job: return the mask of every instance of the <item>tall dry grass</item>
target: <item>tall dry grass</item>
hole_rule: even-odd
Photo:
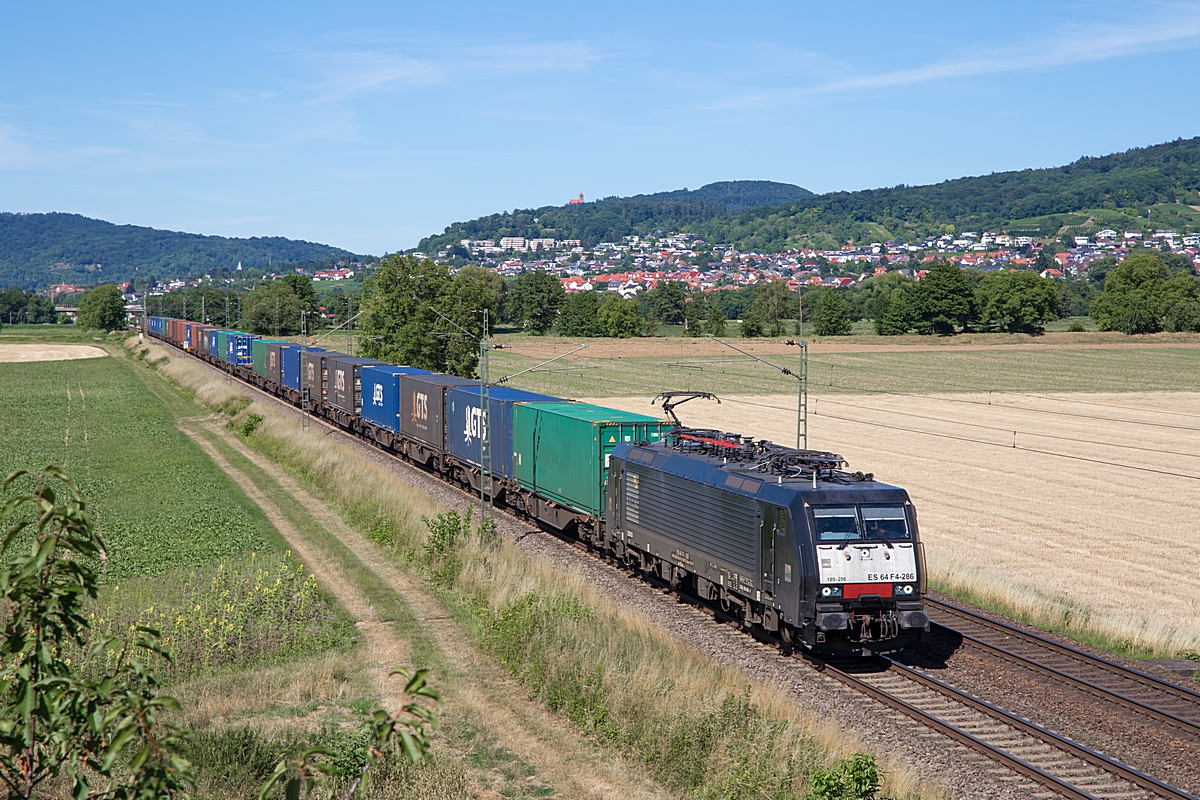
[[[278,412],[275,406],[252,401],[231,415],[231,426],[252,413],[263,419],[246,441],[305,482],[339,511],[347,523],[396,554],[401,561],[427,576],[438,573],[437,590],[479,644],[550,707],[601,740],[644,761],[662,783],[686,794],[747,797],[802,797],[808,793],[808,776],[814,769],[830,767],[866,747],[840,729],[835,722],[803,714],[781,689],[750,680],[739,670],[721,665],[661,631],[643,612],[616,604],[572,572],[568,573],[478,529],[457,538],[449,553],[430,554],[427,522],[449,510],[402,479],[391,468],[364,457],[320,426],[302,427],[295,415]],[[222,378],[187,359],[172,357],[158,371],[212,409],[239,406]],[[941,797],[940,787],[922,785],[915,771],[883,754],[884,790],[892,797]],[[453,556],[450,574],[432,562]]]

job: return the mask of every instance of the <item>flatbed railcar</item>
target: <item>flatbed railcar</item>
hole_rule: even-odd
[[[726,432],[691,429],[671,421],[528,393],[501,392],[483,409],[478,382],[281,342],[258,344],[259,364],[252,363],[256,336],[204,326],[191,331],[182,321],[150,316],[142,331],[470,491],[479,492],[483,482],[481,440],[490,424],[506,426],[502,432],[491,431],[492,501],[669,585],[722,608],[747,627],[767,631],[789,645],[826,653],[859,654],[894,651],[929,632],[929,619],[924,608],[925,566],[915,508],[904,489],[876,481],[872,475],[847,471],[840,455],[794,449]]]

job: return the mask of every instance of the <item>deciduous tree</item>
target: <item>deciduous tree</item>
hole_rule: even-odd
[[[851,334],[851,324],[847,314],[847,305],[841,292],[837,288],[827,287],[807,294],[806,299],[810,298],[811,318],[813,334],[819,336],[838,336]]]
[[[599,319],[599,311],[601,307],[601,299],[596,291],[581,291],[568,296],[560,311],[555,327],[557,333],[568,336],[593,337],[605,335]]]
[[[957,265],[939,261],[912,289],[907,296],[907,310],[914,322],[914,326],[918,333],[949,335],[970,324],[974,316],[974,294],[969,281]]]
[[[667,324],[681,324],[684,320],[687,292],[684,284],[676,281],[662,281],[646,294],[647,302],[654,312],[658,320]]]
[[[457,375],[473,377],[478,367],[478,338],[483,334],[483,321],[477,304],[487,301],[487,297],[478,295],[478,286],[469,281],[455,284],[446,268],[428,259],[420,260],[410,255],[393,254],[382,259],[374,274],[364,282],[363,309],[360,328],[364,334],[361,352],[365,356],[437,371],[452,371]],[[448,322],[437,314],[434,308],[453,321]]]
[[[526,272],[517,278],[508,297],[508,316],[515,323],[532,333],[540,335],[551,330],[566,296],[561,282],[541,269],[530,272]]]
[[[644,320],[641,314],[638,302],[634,298],[626,299],[615,293],[611,293],[605,298],[598,311],[598,320],[605,335],[617,338],[630,338],[641,333],[644,327]]]
[[[709,303],[709,308],[704,319],[704,333],[716,336],[726,336],[727,320],[726,316],[718,297],[713,297]]]
[[[1138,334],[1155,332],[1163,329],[1168,310],[1197,301],[1200,297],[1196,279],[1183,273],[1171,278],[1169,269],[1159,256],[1149,253],[1135,253],[1107,273],[1103,292],[1091,303],[1091,315],[1101,330],[1118,330],[1128,334]],[[1178,312],[1173,317],[1173,326],[1182,318]]]
[[[1042,278],[1036,273],[1027,270],[1014,272],[993,272],[985,276],[976,292],[976,300],[981,324],[1007,332],[1018,332],[1038,334],[1044,330],[1044,323],[1056,317],[1059,306],[1059,293],[1057,283],[1054,279]]]
[[[80,301],[78,317],[78,325],[88,329],[113,331],[123,328],[126,320],[124,299],[118,287],[112,284],[104,284],[88,291]]]
[[[306,308],[304,302],[294,293],[291,283],[284,280],[263,281],[242,298],[240,327],[247,332],[262,335],[291,335],[300,332],[300,312]]]
[[[762,335],[779,336],[785,332],[785,320],[797,318],[799,305],[797,295],[790,291],[784,281],[771,281],[759,289],[754,301],[751,312],[754,321],[760,327]]]

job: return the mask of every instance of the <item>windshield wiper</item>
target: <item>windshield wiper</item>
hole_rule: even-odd
[[[886,545],[890,549],[894,549],[894,546],[884,537],[882,533],[878,533],[878,541]],[[874,541],[868,537],[865,531],[863,539],[865,541]]]

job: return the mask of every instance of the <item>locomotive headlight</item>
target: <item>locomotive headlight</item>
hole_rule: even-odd
[[[842,587],[838,586],[823,586],[820,593],[823,598],[836,598],[842,596]]]
[[[911,584],[894,584],[894,595],[899,596],[906,596],[914,594],[914,586]]]

